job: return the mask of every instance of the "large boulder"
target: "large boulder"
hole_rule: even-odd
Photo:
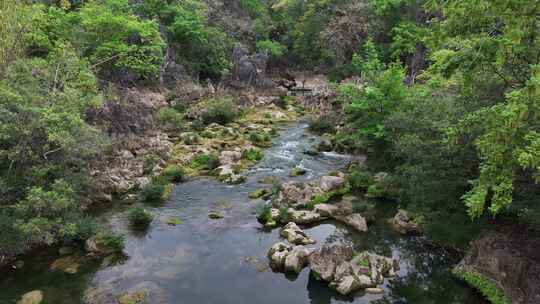
[[[478,239],[471,242],[469,250],[463,259],[456,268],[457,273],[462,272],[474,273],[478,276],[482,277],[487,281],[491,281],[501,290],[511,303],[516,304],[527,304],[540,303],[540,238],[533,238],[530,234],[524,233],[517,228],[515,231],[502,233],[500,232],[491,232],[484,235]],[[481,289],[482,286],[474,286]]]
[[[22,295],[20,299],[15,303],[19,304],[40,304],[43,300],[43,292],[40,290],[35,290],[26,293]]]
[[[277,198],[274,203],[275,207],[293,207],[297,208],[306,206],[316,194],[321,193],[320,189],[308,183],[303,183],[291,181],[283,184]]]
[[[303,246],[291,246],[281,242],[280,242],[273,245],[270,249],[268,253],[268,257],[270,261],[270,265],[273,270],[279,271],[294,272],[299,273],[307,264],[309,255],[311,254],[312,250],[307,248]]]
[[[412,219],[409,215],[407,211],[403,210],[399,210],[398,212],[390,221],[394,230],[402,234],[418,233],[419,232],[419,228],[418,226]]]
[[[286,225],[285,225],[281,231],[281,236],[282,236],[286,239],[292,244],[297,245],[304,245],[313,244],[317,242],[311,238],[301,229],[293,222],[290,222]]]
[[[368,231],[367,222],[365,218],[359,214],[354,213],[356,214],[344,215],[338,215],[334,217],[335,219],[344,223],[351,227],[360,232],[366,232]]]
[[[238,163],[242,159],[242,155],[240,152],[236,151],[222,151],[219,156],[219,159],[220,165],[234,165]]]
[[[335,176],[322,176],[320,180],[320,186],[321,190],[325,192],[329,192],[340,188],[345,184],[345,180],[343,177]]]
[[[325,246],[313,252],[310,256],[308,260],[312,271],[320,278],[325,281],[329,282],[333,280],[336,269],[338,265],[344,262],[352,259],[354,254],[352,247],[343,245],[335,245],[330,247]]]

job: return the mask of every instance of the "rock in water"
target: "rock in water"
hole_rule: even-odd
[[[292,208],[288,208],[287,210],[287,214],[289,218],[290,221],[299,224],[308,224],[317,222],[327,219],[318,213],[313,211],[307,210],[296,210]]]
[[[409,216],[408,212],[404,210],[399,210],[398,212],[390,221],[394,230],[402,234],[418,233],[419,232],[419,228],[417,224],[413,222],[413,221]]]
[[[352,259],[354,253],[352,247],[343,245],[335,245],[331,247],[324,246],[320,249],[315,251],[310,255],[309,259],[309,263],[312,271],[319,277],[323,280],[329,282],[333,280],[336,269],[338,265],[344,262]]]
[[[367,232],[368,230],[366,219],[359,214],[350,214],[352,215],[342,216],[336,216],[335,219],[344,223],[352,227],[358,231],[363,232]]]
[[[281,236],[282,236],[288,240],[291,244],[298,245],[304,245],[313,244],[317,242],[311,238],[301,229],[293,222],[289,222],[281,231]]]
[[[43,300],[43,292],[40,290],[35,290],[24,294],[21,297],[16,303],[19,304],[40,304]]]
[[[270,265],[273,270],[278,271],[283,271],[294,272],[299,273],[307,264],[309,255],[311,254],[312,250],[307,248],[303,246],[291,246],[286,244],[282,242],[278,242],[271,247],[267,254],[270,261]]]

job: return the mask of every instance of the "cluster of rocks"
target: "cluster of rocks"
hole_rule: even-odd
[[[322,221],[328,219],[334,219],[348,225],[361,232],[366,232],[368,228],[366,219],[361,215],[357,213],[353,213],[352,203],[350,197],[343,197],[340,202],[332,203],[319,203],[312,205],[316,196],[329,195],[345,187],[345,178],[341,175],[336,176],[322,176],[319,181],[305,183],[292,181],[282,184],[281,189],[276,198],[272,203],[272,207],[270,211],[271,218],[264,224],[270,227],[275,226],[279,221],[283,221],[285,216],[285,220],[299,224],[310,224]],[[313,206],[311,210],[307,207]]]
[[[384,278],[391,278],[395,276],[399,266],[396,260],[367,252],[355,253],[350,246],[342,245],[335,245],[330,247],[323,247],[312,252],[308,258],[308,263],[315,277],[328,282],[330,287],[342,294],[346,295],[363,288],[366,292],[381,293],[382,289],[376,287],[384,282]]]
[[[225,183],[234,184],[244,181],[246,177],[237,173],[235,167],[239,166],[242,159],[242,152],[238,151],[222,151],[219,156],[219,161],[220,165],[217,169],[219,179]]]
[[[316,278],[328,282],[329,286],[344,295],[363,289],[367,292],[378,293],[383,291],[376,287],[383,283],[385,278],[394,276],[399,267],[396,260],[367,252],[355,253],[351,247],[344,245],[324,246],[318,249],[309,248],[304,245],[314,244],[315,240],[311,238],[294,223],[290,222],[281,230],[281,234],[290,244],[283,242],[278,242],[271,247],[267,254],[271,268],[275,271],[279,271],[300,273],[308,264]]]
[[[162,171],[166,163],[165,160],[170,157],[173,145],[166,133],[155,132],[144,136],[131,136],[127,138],[121,146],[123,148],[115,151],[113,157],[106,161],[98,164],[91,170],[90,175],[94,177],[96,182],[93,184],[101,191],[95,191],[101,196],[93,199],[104,201],[111,201],[113,194],[123,195],[133,190],[142,188],[150,182],[150,178],[145,175],[145,164],[149,155],[155,157],[155,163],[151,170],[150,174],[159,175]]]

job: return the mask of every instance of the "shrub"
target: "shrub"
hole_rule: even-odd
[[[236,118],[237,114],[235,107],[231,100],[225,99],[226,100],[216,101],[209,104],[206,110],[202,115],[202,120],[204,124],[218,123],[219,124],[224,125],[231,122]]]
[[[255,162],[260,160],[263,158],[264,154],[261,150],[253,148],[250,148],[250,149],[243,152],[243,157],[250,161],[251,161]]]
[[[136,208],[131,208],[128,212],[128,219],[131,224],[131,225],[142,228],[147,226],[152,222],[153,218],[152,214],[146,210],[142,208],[138,207],[134,207]]]
[[[329,133],[334,133],[335,131],[335,126],[336,126],[338,122],[338,117],[333,114],[325,114],[316,117],[314,116],[310,117],[309,122],[309,130],[316,133],[320,134]]]
[[[368,187],[374,183],[374,179],[372,175],[368,171],[364,171],[357,168],[351,168],[348,175],[347,176],[347,180],[352,190],[364,190],[368,189]]]
[[[331,199],[333,195],[330,193],[324,193],[320,194],[316,194],[310,201],[306,206],[306,209],[311,210],[313,210],[315,206],[315,205],[320,204],[326,203]]]
[[[199,132],[203,130],[204,130],[205,127],[203,122],[200,120],[195,120],[191,122],[191,128],[195,131]]]
[[[257,219],[263,223],[266,223],[272,220],[271,211],[271,205],[266,204],[258,210],[257,215]]]
[[[172,108],[166,107],[159,109],[158,116],[158,120],[159,124],[167,128],[172,129],[178,129],[182,127],[183,125],[183,114],[179,112]]]
[[[277,59],[283,56],[287,50],[286,46],[285,46],[278,42],[270,40],[261,40],[256,43],[257,50],[260,52],[263,51],[267,52],[272,58]]]
[[[90,238],[97,234],[99,228],[98,224],[95,219],[94,219],[90,217],[83,217],[77,222],[76,227],[76,235],[74,239],[75,240],[77,240],[82,241]]]
[[[270,135],[268,133],[264,132],[260,132],[252,131],[249,135],[249,139],[254,145],[266,147],[266,146],[270,145],[271,139]]]
[[[198,143],[199,143],[200,139],[197,133],[187,132],[182,135],[182,141],[187,145],[192,145]]]
[[[284,223],[288,223],[290,220],[290,216],[287,210],[287,207],[283,207],[279,208],[279,218],[280,222]]]
[[[115,252],[119,252],[123,250],[125,245],[125,239],[123,235],[111,232],[101,232],[97,237],[97,238],[101,244],[102,244],[107,248],[114,250]]]
[[[148,154],[147,156],[146,154],[143,160],[143,171],[145,175],[152,173],[153,169],[160,159],[160,157],[154,154]]]
[[[152,181],[141,190],[140,195],[141,200],[147,202],[161,202],[167,199],[172,190],[173,186],[169,181],[162,177],[152,178]]]
[[[195,156],[191,161],[190,166],[193,168],[198,169],[202,169],[211,170],[216,169],[219,165],[219,159],[218,155],[214,153],[209,153],[211,154],[203,154]]]
[[[171,182],[182,182],[184,179],[185,175],[185,171],[182,167],[175,165],[170,165],[163,170],[162,177]]]

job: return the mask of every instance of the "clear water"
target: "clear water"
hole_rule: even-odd
[[[102,215],[102,220],[115,230],[125,234],[127,261],[113,266],[103,266],[98,262],[86,263],[76,275],[49,270],[49,266],[56,256],[55,250],[46,250],[25,260],[27,266],[17,271],[7,270],[0,276],[0,303],[14,303],[17,297],[30,290],[41,289],[45,295],[45,304],[82,303],[84,291],[95,287],[95,303],[116,303],[116,297],[128,290],[149,290],[149,303],[192,303],[196,304],[281,303],[365,303],[464,304],[485,303],[479,295],[449,275],[449,267],[457,261],[443,250],[431,247],[420,237],[402,237],[391,231],[386,221],[395,212],[392,203],[379,202],[377,222],[371,225],[367,233],[355,232],[340,224],[330,221],[305,229],[317,242],[316,246],[335,243],[349,243],[359,250],[367,250],[400,259],[399,278],[384,283],[385,295],[365,295],[361,293],[346,297],[339,295],[311,277],[307,267],[298,275],[275,273],[268,268],[266,253],[270,246],[280,239],[279,229],[263,230],[254,215],[264,201],[248,199],[248,193],[256,189],[269,186],[256,182],[261,178],[271,175],[286,179],[290,170],[298,165],[308,170],[308,175],[293,178],[299,180],[312,179],[345,166],[349,160],[348,156],[329,153],[311,157],[305,154],[319,138],[307,132],[305,122],[288,126],[259,164],[248,172],[248,180],[240,185],[229,186],[204,178],[177,185],[171,199],[163,205],[149,208],[156,215],[151,227],[145,232],[132,232],[127,223],[125,209],[113,208]],[[219,210],[225,217],[219,220],[208,219],[208,210]],[[177,226],[168,226],[164,221],[171,217],[180,218],[183,222]]]

